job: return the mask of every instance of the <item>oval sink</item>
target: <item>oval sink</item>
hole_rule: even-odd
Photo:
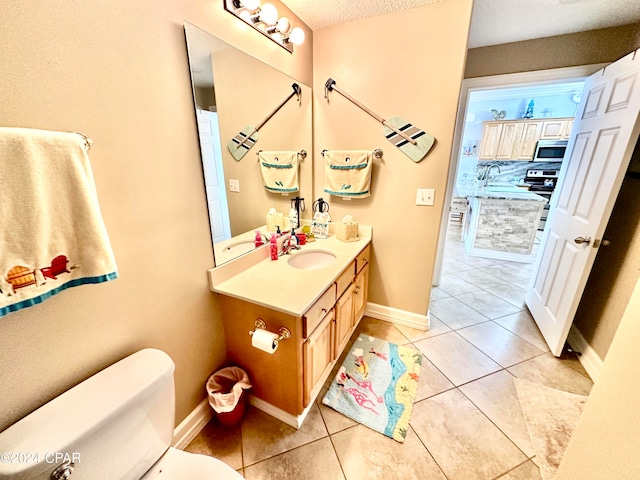
[[[316,269],[328,266],[335,262],[337,258],[336,255],[331,252],[323,250],[309,250],[298,252],[290,256],[287,263],[294,268],[303,269]]]

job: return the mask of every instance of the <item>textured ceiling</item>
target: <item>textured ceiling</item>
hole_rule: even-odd
[[[640,22],[640,0],[475,0],[470,31],[469,48],[499,44],[621,25]],[[313,30],[359,19],[417,7],[446,0],[281,0]]]

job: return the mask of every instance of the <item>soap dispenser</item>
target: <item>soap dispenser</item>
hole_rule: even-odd
[[[272,233],[270,243],[270,252],[271,260],[278,260],[278,251],[277,238],[275,233]]]

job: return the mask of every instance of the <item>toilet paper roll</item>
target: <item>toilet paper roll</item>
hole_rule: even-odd
[[[277,350],[278,346],[278,334],[269,331],[264,329],[256,329],[252,336],[252,346],[265,352],[272,354]]]

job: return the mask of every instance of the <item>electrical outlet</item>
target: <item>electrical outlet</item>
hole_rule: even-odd
[[[229,190],[232,192],[240,192],[240,189],[239,180],[233,179],[229,179]]]
[[[422,205],[433,206],[435,199],[435,189],[417,189],[416,205]]]

